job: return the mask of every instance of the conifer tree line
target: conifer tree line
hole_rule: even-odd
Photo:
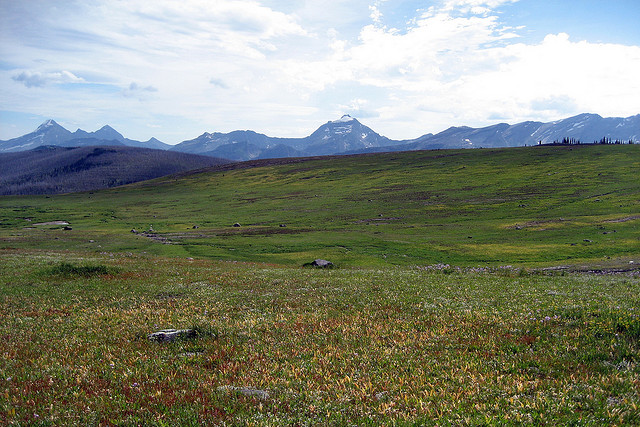
[[[593,144],[608,145],[617,145],[626,144],[633,145],[634,143],[633,139],[629,139],[628,141],[624,141],[620,139],[613,140],[611,137],[604,137],[599,140],[593,141],[592,145]],[[555,140],[549,145],[580,145],[584,144],[579,139],[573,138],[565,137],[561,140]],[[538,145],[544,145],[541,140]]]

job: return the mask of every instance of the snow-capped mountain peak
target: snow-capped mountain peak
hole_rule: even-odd
[[[339,119],[331,122],[334,123],[344,123],[354,121],[356,120],[350,116],[351,115],[345,114]]]
[[[57,125],[58,125],[54,120],[50,119],[41,124],[36,130],[36,132],[40,132],[45,131],[49,128],[53,127]]]

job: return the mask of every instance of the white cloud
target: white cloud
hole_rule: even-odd
[[[137,97],[142,100],[147,95],[154,92],[158,92],[158,89],[155,87],[150,85],[146,86],[142,86],[135,82],[132,82],[127,88],[122,91],[123,96],[128,97]]]
[[[377,23],[381,23],[382,19],[382,13],[378,7],[377,5],[370,5],[369,7],[370,13],[371,11],[370,16],[373,22]]]
[[[550,35],[538,44],[512,43],[518,39],[516,30],[502,25],[497,14],[462,16],[433,8],[413,21],[413,25],[403,31],[378,25],[368,25],[363,28],[356,43],[332,42],[333,54],[314,62],[302,63],[291,59],[287,67],[290,79],[311,92],[321,92],[333,86],[351,83],[386,90],[387,96],[368,103],[367,111],[379,116],[378,122],[388,135],[407,138],[418,136],[423,123],[429,123],[431,129],[458,124],[487,125],[496,116],[507,118],[513,123],[522,120],[553,120],[586,111],[610,115],[636,114],[640,88],[636,73],[640,66],[640,47],[572,41],[567,34]],[[469,1],[447,2],[447,7],[494,7],[506,1]],[[357,114],[357,109],[346,100],[335,105]],[[371,101],[363,87],[358,99]]]
[[[445,13],[424,15],[405,31],[368,24],[361,31],[357,43],[351,45],[335,40],[330,44],[333,48],[332,54],[320,60],[303,63],[296,60],[289,60],[285,68],[289,78],[312,91],[323,90],[328,85],[341,81],[349,80],[372,86],[411,91],[426,91],[442,87],[468,73],[474,73],[486,68],[495,68],[499,65],[489,60],[484,53],[486,46],[514,37],[509,29],[500,27],[496,21],[496,17],[453,17]]]
[[[211,85],[224,89],[229,89],[229,87],[227,83],[226,84],[224,80],[217,78],[211,78],[209,81]]]
[[[64,70],[59,72],[45,72],[47,73],[40,72],[24,71],[13,76],[12,79],[17,82],[24,84],[27,88],[38,87],[43,87],[49,84],[72,83],[81,83],[85,81],[70,72]]]
[[[637,101],[640,91],[636,70],[640,67],[640,47],[589,43],[585,41],[572,42],[566,34],[548,35],[541,43],[533,45],[518,44],[494,49],[488,53],[496,58],[500,65],[498,69],[466,77],[465,84],[455,88],[464,99],[472,100],[478,111],[502,111],[505,116],[517,120],[541,117],[540,111],[546,111],[545,118],[552,120],[558,118],[558,113],[567,114],[598,111],[610,115],[623,115],[637,108]],[[542,108],[541,99],[550,102],[547,109]]]
[[[249,128],[278,136],[303,136],[317,125],[344,113],[376,119],[368,124],[391,138],[409,138],[457,124],[487,125],[497,116],[513,122],[528,119],[557,119],[574,112],[593,111],[605,115],[636,114],[640,90],[636,72],[640,67],[639,47],[577,41],[564,34],[551,35],[536,43],[526,43],[517,35],[522,29],[506,26],[496,8],[518,3],[514,0],[438,0],[428,10],[414,11],[401,26],[403,13],[392,13],[399,3],[376,0],[331,0],[327,2],[287,2],[279,0],[190,0],[63,2],[29,1],[3,3],[4,15],[0,17],[0,46],[8,68],[0,69],[0,78],[10,82],[3,85],[0,109],[40,114],[71,122],[81,115],[103,123],[119,113],[132,128],[172,122],[162,130],[177,142],[207,131]],[[60,83],[81,83],[74,92]],[[149,135],[131,136],[146,140]]]
[[[514,3],[520,0],[445,0],[443,9],[447,11],[458,11],[464,13],[482,14],[483,15],[491,12],[499,7],[509,3]]]

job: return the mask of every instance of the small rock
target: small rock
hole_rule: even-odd
[[[388,391],[382,391],[384,392],[380,392],[375,395],[376,400],[380,401],[385,400],[388,398]]]
[[[63,230],[70,231],[72,230],[72,227],[70,226],[65,226],[63,229]]]
[[[281,224],[278,226],[282,228],[287,227],[286,224]]]
[[[130,232],[136,234],[139,232],[134,228],[133,230],[132,228]]]
[[[321,268],[331,268],[335,265],[331,262],[323,259],[315,259],[311,264],[311,266]]]
[[[192,358],[202,354],[204,352],[202,351],[196,351],[194,352],[186,352],[178,354],[178,357],[185,358]]]
[[[155,332],[148,335],[148,339],[152,341],[161,342],[168,342],[173,341],[177,339],[192,338],[197,335],[196,331],[189,329],[184,329],[180,330],[174,329],[167,329]]]
[[[612,397],[608,397],[607,400],[608,407],[609,406],[614,406],[619,405],[622,403],[621,399]]]
[[[235,223],[234,222],[233,227],[241,227],[241,224],[239,223]]]
[[[197,225],[195,225],[191,228],[193,229],[197,229],[200,227]]]
[[[582,241],[589,243],[591,243],[593,241],[589,239],[585,239]]]

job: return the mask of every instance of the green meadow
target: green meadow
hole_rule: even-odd
[[[157,180],[100,192],[57,196],[3,197],[0,201],[0,235],[2,247],[66,250],[80,249],[97,253],[108,251],[143,251],[155,255],[274,263],[296,266],[317,258],[328,258],[340,267],[415,265],[446,263],[464,266],[514,264],[532,266],[599,262],[608,259],[631,257],[638,254],[640,213],[640,146],[617,146],[530,147],[498,150],[432,151],[331,158],[281,164],[219,170]],[[74,230],[67,231],[49,222],[66,220]],[[130,230],[147,231],[152,227],[154,238],[133,234]]]
[[[434,425],[640,425],[640,197],[640,145],[587,146],[431,151],[278,161],[262,161],[216,168],[90,193],[0,198],[0,425]],[[148,334],[166,328],[190,329],[195,333],[172,342],[149,341]],[[334,269],[303,268],[317,257],[333,261]]]

